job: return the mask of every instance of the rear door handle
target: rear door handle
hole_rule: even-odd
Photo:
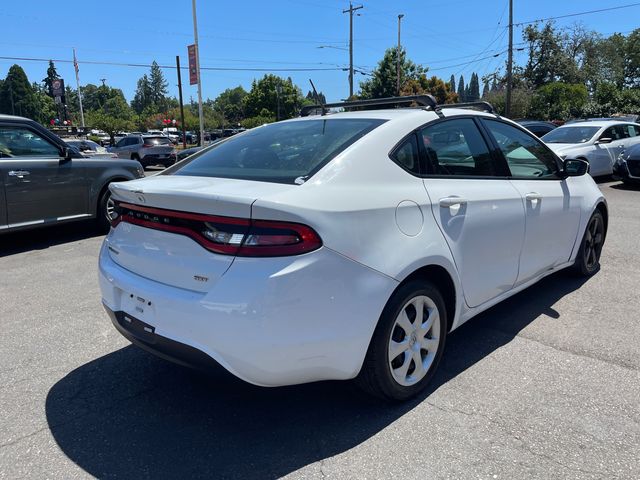
[[[9,177],[10,176],[15,176],[19,178],[21,178],[27,175],[30,175],[30,172],[28,171],[21,170],[13,171],[14,170],[8,172]]]
[[[467,202],[467,200],[461,197],[456,197],[450,196],[452,197],[446,197],[439,200],[439,205],[443,208],[448,208],[460,205],[465,205]]]
[[[541,200],[543,196],[538,193],[534,192],[530,192],[530,193],[525,194],[525,199],[528,201],[534,201]]]

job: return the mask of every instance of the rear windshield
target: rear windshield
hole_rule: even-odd
[[[542,137],[542,140],[547,143],[584,143],[590,140],[601,127],[575,126],[562,126],[548,133]]]
[[[342,151],[385,121],[378,119],[335,119],[335,118],[276,123],[253,129],[241,135],[232,137],[196,155],[191,159],[171,170],[172,174],[181,175],[215,177],[263,181],[281,183],[302,183]]]
[[[146,144],[159,145],[170,145],[171,143],[170,139],[165,137],[143,137],[145,145]]]

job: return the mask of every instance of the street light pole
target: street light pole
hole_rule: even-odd
[[[196,8],[196,0],[192,0],[192,9],[194,29],[194,39],[196,59],[197,82],[198,90],[198,110],[199,114],[200,140],[200,145],[204,147],[204,124],[203,113],[202,98],[201,77],[199,57],[199,49],[197,25]]]
[[[397,92],[397,96],[400,96],[400,68],[401,46],[401,20],[404,16],[404,14],[398,14],[398,35],[397,58],[396,64],[397,76],[397,84],[396,88]]]
[[[349,98],[353,97],[353,78],[354,74],[353,63],[353,14],[358,10],[363,8],[363,4],[355,7],[354,8],[350,1],[350,5],[349,9],[343,10],[343,13],[349,13],[350,17],[350,22],[349,26],[350,30],[349,39],[349,61],[350,65],[349,70]]]

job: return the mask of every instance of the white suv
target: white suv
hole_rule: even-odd
[[[187,365],[218,363],[238,377],[256,385],[277,386],[332,379],[356,379],[366,390],[387,399],[406,399],[423,389],[435,372],[449,332],[482,311],[560,269],[573,267],[583,275],[596,273],[607,227],[607,204],[581,160],[562,161],[538,139],[517,124],[488,111],[474,111],[460,106],[437,106],[432,97],[410,97],[425,106],[414,108],[355,111],[304,117],[252,129],[203,150],[156,176],[111,186],[117,215],[100,253],[100,283],[103,302],[116,328],[134,344]],[[351,102],[342,108],[369,106],[371,102]]]
[[[612,174],[613,166],[619,157],[627,148],[640,143],[640,124],[608,120],[596,121],[573,122],[560,127],[544,135],[542,139],[548,146],[562,158],[582,159],[590,163],[590,174],[595,177]]]

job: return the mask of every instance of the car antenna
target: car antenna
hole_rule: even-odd
[[[326,109],[324,105],[324,103],[319,96],[312,80],[310,78],[309,81],[312,87],[315,100],[316,100],[317,104],[319,104],[321,108],[321,115],[325,116],[326,112]]]

